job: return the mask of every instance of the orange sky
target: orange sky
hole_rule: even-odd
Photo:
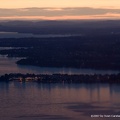
[[[120,0],[0,0],[0,19],[103,19],[101,18],[106,19],[108,18],[113,19],[120,19],[120,13],[115,11],[111,12],[111,11],[105,12],[103,11],[107,11],[103,9],[119,9],[116,11],[120,11]],[[70,13],[72,11],[67,12],[67,15],[65,12],[65,16],[63,13],[64,11],[61,13],[62,15],[57,15],[57,11],[62,11],[61,7],[62,8],[80,8],[82,7],[97,8],[102,9],[98,11],[98,14],[93,14],[88,11],[90,10],[84,9],[84,11],[81,9],[78,10],[80,10],[80,14],[79,15],[79,11],[77,11],[78,15],[76,15],[76,11],[75,10],[72,12],[75,12],[75,15]],[[48,11],[41,11],[47,15],[42,16],[44,15],[40,14],[36,14],[36,16],[29,15],[34,12],[36,11],[31,12],[29,9],[30,12],[26,13],[26,16],[22,14],[24,13],[28,10],[27,9],[21,9],[21,12],[21,13],[19,12],[19,15],[17,11],[19,11],[20,11],[20,9],[18,8],[37,8],[35,7],[40,8],[46,8],[46,10],[48,9]],[[6,9],[9,9],[13,11],[8,12],[5,13]],[[54,12],[51,17],[51,15],[48,15],[52,13],[48,12],[49,11]],[[81,10],[82,10],[85,15],[83,14],[81,15]],[[14,10],[15,8],[16,12]],[[96,10],[97,9],[93,10],[96,11]],[[101,13],[99,12],[102,11]],[[60,14],[60,12],[58,13]],[[11,13],[11,17],[10,15]],[[3,9],[5,10],[2,10]],[[14,15],[13,13],[14,12]]]
[[[34,7],[57,7],[55,8],[62,7],[101,7],[99,8],[104,7],[104,8],[107,7],[120,8],[120,0],[0,0],[0,8],[19,8]]]
[[[1,17],[1,20],[7,20],[5,19],[12,20],[74,20],[87,19],[87,20],[90,19],[99,19],[97,20],[102,19],[110,19],[108,18],[115,20],[116,19],[120,19],[120,15],[118,14],[106,14],[104,15],[95,15],[87,16],[89,15],[85,16],[61,16],[63,17],[59,16],[52,17],[40,16],[23,16],[19,17],[21,16],[6,17]]]

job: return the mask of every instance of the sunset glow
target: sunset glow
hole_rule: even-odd
[[[0,19],[48,19],[52,20],[57,19],[108,19],[119,19],[120,13],[119,14],[120,8],[120,0],[80,0],[68,0],[70,1],[62,0],[40,0],[0,0]],[[35,12],[39,9],[39,11]],[[90,11],[88,10],[91,9]]]
[[[120,8],[120,0],[83,0],[85,1],[81,0],[73,0],[75,1],[71,0],[67,1],[68,0],[0,0],[0,8],[19,8],[34,7],[54,7],[58,8],[61,7],[59,8],[64,7],[102,7],[106,8],[107,7],[111,7],[111,6],[115,8]]]
[[[59,16],[53,17],[39,16],[24,16],[18,17],[20,16],[8,17],[1,17],[0,19],[3,20],[7,20],[5,19],[12,20],[72,20],[87,19],[106,19],[110,18],[114,20],[115,19],[120,19],[120,14],[107,14],[103,15],[98,15],[84,16]]]

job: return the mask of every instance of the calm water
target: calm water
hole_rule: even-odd
[[[120,115],[120,85],[114,84],[111,85],[107,84],[72,84],[40,84],[31,82],[25,83],[16,82],[6,83],[1,83],[0,81],[0,120],[100,120],[100,119],[104,120],[109,119],[107,120],[119,119],[120,119],[120,118],[115,118],[111,117],[107,118],[105,117],[101,118],[99,117],[95,118],[91,118],[91,115]],[[23,66],[15,64],[16,61],[20,59],[21,58],[8,58],[5,56],[0,55],[0,76],[1,74],[10,73],[39,73],[46,74],[61,73],[66,74],[64,73],[71,74],[90,74],[99,73],[104,74],[109,73],[109,74],[113,73],[117,73],[120,71],[103,71],[99,70],[83,69],[61,68],[47,68],[43,67]]]
[[[104,118],[91,118],[91,115],[120,115],[120,85],[112,84],[114,85],[104,84],[73,84],[48,84],[28,83],[24,83],[13,82],[9,83],[0,83],[0,120],[100,120],[100,119],[104,120],[109,120],[120,119],[120,118],[115,118],[109,117],[108,119]]]
[[[104,70],[100,70],[86,69],[82,69],[66,68],[53,68],[43,67],[27,66],[17,65],[15,62],[21,59],[19,58],[9,58],[5,56],[0,55],[0,75],[8,73],[28,73],[43,74],[52,74],[56,73],[67,74],[95,74],[93,73],[102,74],[106,74],[106,73],[108,74],[115,73],[115,74],[120,72],[120,71]]]
[[[2,31],[2,33],[0,30],[0,38],[17,38],[30,37],[35,37],[44,38],[57,37],[65,37],[78,36],[84,36],[81,34],[39,34],[25,33],[11,32],[6,32]]]

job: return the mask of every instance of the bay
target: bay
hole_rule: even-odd
[[[119,117],[118,116],[114,117],[112,116],[119,115],[120,115],[120,85],[114,84],[40,84],[32,82],[25,83],[15,82],[12,82],[8,83],[0,83],[0,120],[94,120],[92,119],[98,120],[102,119],[103,120],[110,119],[108,120],[119,119]],[[98,115],[94,118],[90,116],[96,115]],[[105,117],[107,116],[108,118]]]
[[[75,74],[116,74],[120,72],[120,71],[106,70],[100,70],[88,69],[84,69],[68,68],[62,68],[46,67],[41,67],[26,65],[17,65],[16,62],[22,58],[8,57],[4,55],[0,55],[0,75],[2,75],[8,73],[22,73],[24,74],[29,73],[33,74],[31,73],[38,74],[53,74],[57,73],[64,74],[70,74],[68,75]]]

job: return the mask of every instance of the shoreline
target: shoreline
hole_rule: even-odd
[[[120,83],[120,73],[116,74],[109,74],[111,75],[105,74],[106,75],[99,74],[89,75],[87,74],[83,75],[85,74],[76,75],[60,74],[50,74],[52,75],[44,74],[26,74],[16,73],[12,73],[10,74],[5,74],[1,76],[0,77],[0,82],[8,82],[12,81],[25,82],[31,82],[46,83]]]

